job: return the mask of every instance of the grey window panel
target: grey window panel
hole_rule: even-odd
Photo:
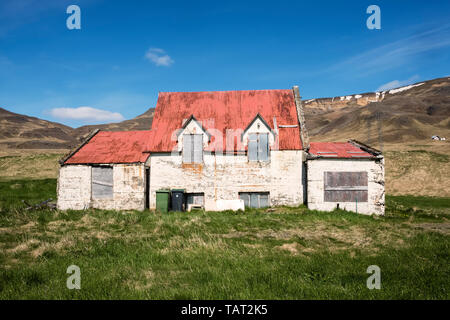
[[[193,136],[189,134],[185,134],[184,136],[183,134],[183,148],[182,152],[183,160],[184,163],[190,163],[192,162],[193,142]]]
[[[183,137],[183,148],[182,152],[183,156],[183,163],[203,163],[203,134],[184,134]]]
[[[258,145],[258,160],[262,161],[266,161],[269,159],[269,155],[268,153],[269,149],[268,140],[268,134],[259,134]]]
[[[244,205],[245,207],[258,208],[268,207],[269,205],[269,193],[267,192],[241,192],[238,197],[244,201]]]
[[[245,207],[249,207],[250,203],[249,194],[247,193],[240,193],[238,197],[244,201],[244,205]]]
[[[255,208],[259,208],[259,198],[258,194],[254,193],[250,193],[250,207]]]
[[[260,197],[260,202],[259,207],[261,208],[270,206],[269,205],[269,198],[268,194],[260,194],[259,199]]]
[[[204,193],[187,193],[186,196],[186,201],[188,205],[191,204],[202,205],[203,207],[204,203]]]
[[[368,177],[367,172],[324,172],[324,201],[327,202],[368,202]]]
[[[368,177],[367,172],[363,171],[364,172],[324,172],[324,176],[325,188],[330,187],[343,187],[347,186],[351,187],[358,186],[368,186]]]
[[[249,134],[248,143],[248,157],[250,161],[257,161],[258,159],[258,153],[257,155],[258,149],[258,135],[256,134]]]
[[[193,162],[196,163],[202,163],[203,161],[203,135],[201,134],[197,134],[193,135]]]
[[[324,197],[325,202],[367,202],[368,200],[368,191],[366,190],[325,190]]]
[[[92,199],[100,199],[113,198],[113,167],[92,167]]]

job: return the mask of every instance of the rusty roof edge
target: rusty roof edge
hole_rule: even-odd
[[[306,157],[307,160],[327,159],[330,160],[330,159],[347,160],[373,160],[374,158],[373,156],[369,156],[351,157],[342,157],[336,156],[320,155],[316,155],[309,153],[308,153]]]
[[[85,145],[99,132],[100,132],[100,129],[96,129],[92,131],[84,141],[62,158],[59,160],[59,164],[62,166],[68,160],[76,153]]]
[[[353,139],[348,140],[348,142],[357,147],[375,156],[381,156],[382,158],[382,152],[379,150],[369,146],[363,143]]]
[[[308,152],[310,146],[309,141],[309,136],[306,127],[306,123],[303,106],[301,100],[301,98],[299,90],[299,86],[293,86],[292,90],[293,92],[294,98],[294,102],[296,107],[297,115],[297,120],[299,124],[299,131],[301,141],[302,149],[307,152]]]
[[[141,161],[123,162],[122,161],[116,162],[93,162],[89,162],[71,163],[65,165],[74,165],[74,166],[78,165],[82,165],[101,166],[107,166],[119,164],[141,164],[145,165],[148,159],[148,156],[147,159],[145,161]]]

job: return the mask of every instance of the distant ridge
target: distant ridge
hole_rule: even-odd
[[[421,82],[411,85],[386,91],[363,93],[337,97],[312,99],[303,101],[307,126],[311,141],[346,141],[350,137],[380,149],[380,143],[416,143],[430,139],[433,134],[450,138],[450,78],[446,77]],[[151,108],[144,113],[132,119],[116,123],[83,126],[75,129],[61,124],[11,112],[0,107],[0,151],[11,149],[71,149],[93,130],[97,129],[114,131],[145,130],[150,129],[155,109]]]

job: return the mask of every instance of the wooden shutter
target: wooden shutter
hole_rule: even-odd
[[[239,193],[239,198],[245,201],[244,202],[245,207],[256,208],[261,208],[268,207],[269,205],[269,193],[267,192],[243,192]]]
[[[203,135],[201,134],[197,134],[193,135],[193,162],[196,163],[202,163],[203,161]]]
[[[258,149],[258,135],[253,133],[254,134],[249,134],[248,143],[248,157],[250,161],[257,161],[258,159],[258,153],[257,155]]]
[[[183,148],[182,153],[183,159],[183,163],[191,163],[193,159],[192,155],[193,153],[193,135],[188,134],[184,134],[183,137]]]
[[[263,161],[267,161],[269,158],[269,153],[268,134],[259,134],[258,137],[258,160]]]
[[[259,207],[261,208],[268,207],[269,205],[269,194],[267,193],[260,193],[259,196],[260,200],[259,203]]]
[[[244,201],[244,205],[245,207],[249,207],[250,205],[249,193],[240,193],[238,197]]]
[[[325,202],[368,202],[368,177],[367,172],[324,172],[324,198]]]
[[[187,204],[193,204],[200,205],[204,206],[204,193],[190,193],[186,194],[186,200]]]
[[[113,167],[92,167],[92,199],[98,199],[113,198]]]
[[[252,193],[254,192],[250,193],[250,207],[255,208],[259,208],[259,197],[258,193]]]

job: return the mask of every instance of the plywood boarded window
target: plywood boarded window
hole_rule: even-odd
[[[187,193],[186,196],[186,201],[187,205],[193,205],[204,206],[204,193]]]
[[[367,172],[324,172],[324,202],[368,202],[368,177]]]
[[[92,199],[106,199],[113,198],[113,167],[92,167]]]
[[[248,140],[248,157],[250,161],[269,161],[269,152],[268,133],[257,134],[259,133],[250,133]]]
[[[203,134],[183,134],[183,148],[182,152],[183,158],[183,163],[203,163]]]
[[[258,208],[268,207],[269,205],[269,192],[240,192],[239,194],[239,198],[245,201],[244,202],[245,207]]]

